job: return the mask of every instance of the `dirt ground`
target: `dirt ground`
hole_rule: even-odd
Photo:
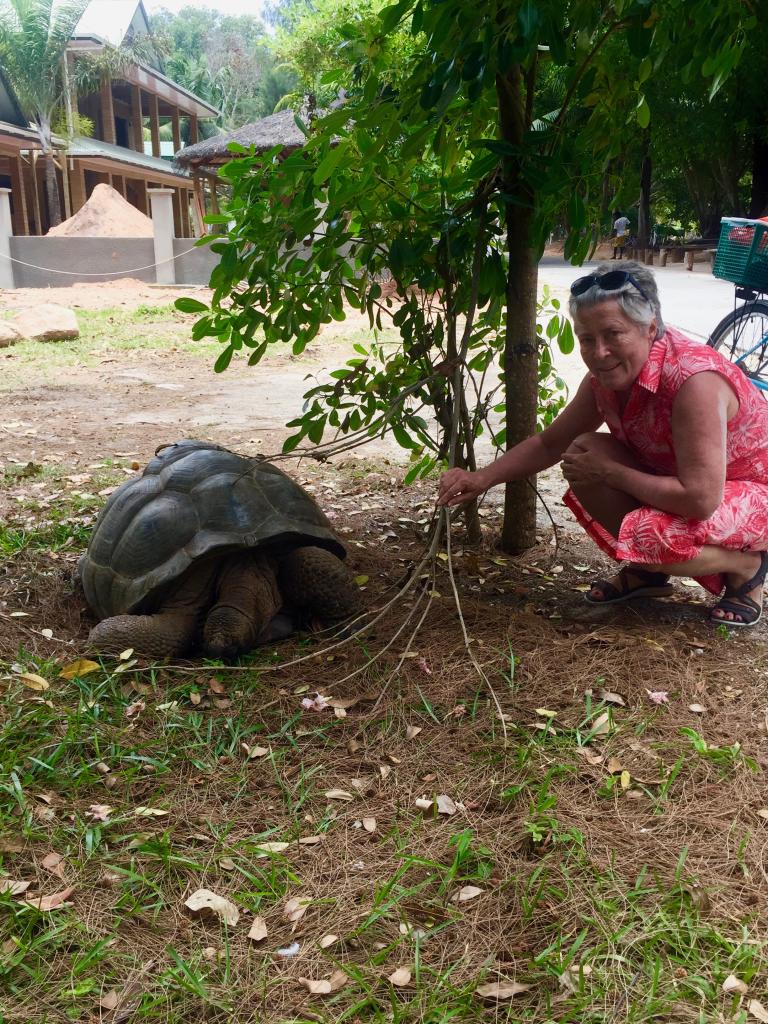
[[[315,637],[263,652],[239,670],[186,662],[177,668],[111,660],[82,679],[61,678],[62,667],[86,655],[91,618],[72,574],[98,508],[119,481],[140,470],[158,446],[185,436],[207,437],[247,454],[278,452],[309,376],[339,363],[361,323],[345,321],[299,358],[280,352],[256,369],[212,374],[213,352],[188,343],[190,319],[161,312],[181,291],[124,282],[0,295],[1,311],[47,299],[106,317],[92,322],[93,339],[72,359],[62,350],[13,348],[0,352],[0,520],[5,540],[0,577],[0,880],[21,879],[37,896],[72,887],[62,911],[31,910],[0,884],[0,1015],[19,1024],[115,1019],[97,1001],[113,989],[139,1019],[177,1024],[384,1020],[405,1024],[512,1019],[508,1002],[478,998],[477,983],[523,983],[514,1001],[517,1017],[534,1021],[745,1020],[746,999],[766,997],[765,967],[768,731],[766,632],[731,637],[704,624],[705,594],[680,582],[673,598],[611,609],[588,607],[582,593],[606,561],[566,519],[557,471],[539,482],[558,529],[558,544],[542,511],[538,546],[516,559],[497,550],[501,495],[494,493],[482,509],[483,547],[467,548],[457,525],[451,543],[365,639],[329,652]],[[404,488],[402,456],[385,441],[333,465],[283,464],[315,495],[349,549],[349,561],[369,608],[382,608],[421,560],[432,520],[435,480]],[[231,897],[246,919],[236,928],[189,916],[183,901],[200,886]],[[327,978],[336,968],[347,973],[326,1003],[307,991],[306,979]],[[333,714],[302,710],[300,699],[319,691],[343,702]],[[260,946],[247,936],[253,915],[262,917],[270,936]],[[286,901],[301,896],[310,908],[289,926]],[[723,985],[732,974],[749,990],[743,999]],[[147,346],[129,347],[133,330],[147,332]],[[136,325],[122,323],[115,310],[136,311]],[[49,871],[51,850],[62,857],[60,874]],[[269,746],[269,757],[249,753],[256,741]],[[392,982],[392,971],[408,968],[408,982]],[[280,847],[264,859],[263,841]]]

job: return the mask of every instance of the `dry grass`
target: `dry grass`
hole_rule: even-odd
[[[365,667],[409,611],[402,602],[374,632],[327,656],[312,639],[257,653],[246,668],[142,666],[122,672],[117,659],[72,682],[59,677],[60,666],[85,653],[88,618],[71,576],[91,509],[41,511],[21,542],[11,523],[4,531],[6,558],[0,578],[0,648],[6,687],[0,699],[0,842],[2,874],[33,882],[27,897],[74,886],[69,907],[42,914],[7,893],[0,896],[0,1006],[7,1022],[109,1021],[222,1022],[487,1020],[678,1021],[737,1019],[739,997],[721,992],[731,972],[749,984],[748,999],[765,993],[766,819],[766,654],[759,640],[709,631],[682,600],[588,615],[577,589],[589,577],[572,566],[598,560],[584,542],[567,539],[557,558],[564,570],[553,576],[549,544],[519,560],[501,559],[496,551],[455,551],[454,565],[474,654],[490,680],[505,716],[506,742],[496,710],[464,647],[444,560],[438,561],[431,612],[381,700],[376,700],[403,652],[397,645]],[[312,468],[320,503],[332,506],[373,605],[382,601],[422,552],[431,491],[393,488],[389,469],[358,473]],[[191,917],[183,901],[201,886],[231,898],[242,914],[235,928]],[[477,985],[501,979],[531,985],[510,1004],[491,1005],[474,995]],[[360,698],[343,717],[300,709],[304,693]],[[310,996],[298,978],[327,978],[339,967],[349,978],[336,994]],[[459,806],[451,815],[417,809],[416,799],[446,794]],[[292,896],[312,901],[293,931],[282,911]],[[26,689],[13,665],[50,680],[45,692]],[[252,913],[265,918],[269,936],[259,945],[247,938]],[[64,855],[63,881],[41,866],[50,851]],[[395,988],[386,977],[403,965],[412,973],[408,986]],[[99,1007],[99,1000],[113,988],[124,1000],[116,1012]],[[242,744],[268,746],[270,754],[249,761]],[[260,857],[259,842],[288,842],[286,849]],[[106,824],[88,814],[94,803],[111,805]],[[467,903],[453,900],[466,884],[483,891]],[[646,691],[667,690],[670,703],[655,706]],[[279,669],[280,664],[316,650],[316,658]],[[140,805],[168,812],[161,816],[135,816]],[[623,706],[605,703],[602,690],[620,694]],[[353,795],[349,802],[324,796],[336,788]],[[277,953],[293,941],[301,947],[292,958]],[[317,944],[328,932],[340,937],[325,950]],[[605,734],[590,736],[607,712]],[[380,539],[393,523],[398,538]]]

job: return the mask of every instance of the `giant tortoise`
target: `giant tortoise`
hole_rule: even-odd
[[[270,463],[245,457],[208,442],[185,440],[159,449],[142,474],[124,483],[110,497],[96,523],[88,548],[80,563],[80,576],[87,600],[100,621],[90,633],[92,647],[106,653],[132,648],[142,655],[157,657],[188,654],[200,649],[212,657],[230,659],[260,643],[276,639],[313,620],[328,626],[353,614],[359,607],[358,591],[342,560],[347,554],[320,508],[298,484]]]

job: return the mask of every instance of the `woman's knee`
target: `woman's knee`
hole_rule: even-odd
[[[598,452],[604,456],[622,464],[637,467],[638,461],[626,445],[609,433],[599,432],[586,432],[577,436],[568,450],[569,453],[583,451]]]

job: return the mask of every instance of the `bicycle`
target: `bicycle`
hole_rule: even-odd
[[[764,297],[768,291],[768,222],[739,218],[722,218],[720,234],[713,271],[714,276],[735,283],[735,300],[742,300],[744,304],[736,307],[715,327],[707,343],[711,347],[722,352],[743,371],[768,399],[768,300]]]

